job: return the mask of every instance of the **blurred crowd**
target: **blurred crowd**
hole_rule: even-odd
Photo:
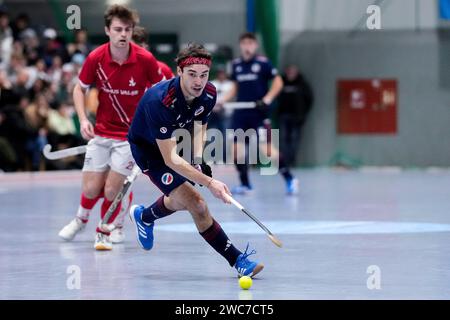
[[[72,100],[72,91],[77,81],[77,75],[86,56],[92,48],[88,41],[86,30],[76,30],[73,42],[65,42],[52,28],[33,27],[29,16],[21,14],[12,20],[8,13],[0,9],[0,171],[48,170],[82,168],[82,158],[78,157],[49,162],[42,157],[42,149],[48,143],[58,149],[80,145],[84,143],[79,133],[79,126]],[[93,116],[97,106],[96,91],[92,90],[90,94],[88,106]]]

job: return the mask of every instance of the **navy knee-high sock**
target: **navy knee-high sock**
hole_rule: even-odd
[[[248,174],[248,165],[246,164],[238,164],[236,163],[235,165],[239,173],[239,177],[242,185],[249,187],[250,187],[249,179]]]
[[[175,212],[166,208],[164,204],[164,196],[162,196],[157,200],[150,206],[144,209],[142,213],[142,221],[148,224],[152,223],[157,219],[159,219],[169,215]]]
[[[227,260],[230,266],[234,266],[236,262],[237,258],[242,252],[235,248],[219,224],[213,219],[213,223],[208,229],[203,232],[200,232],[200,235],[220,254]]]
[[[293,175],[292,175],[288,166],[286,162],[283,157],[283,156],[280,155],[279,160],[279,170],[281,174],[284,178],[285,180],[289,180],[293,179]]]

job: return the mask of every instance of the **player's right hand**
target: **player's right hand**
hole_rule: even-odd
[[[209,191],[217,198],[228,204],[231,203],[229,197],[227,196],[231,196],[231,193],[227,185],[220,181],[215,179],[212,179],[208,186]]]
[[[89,120],[84,120],[80,122],[80,131],[82,136],[85,140],[89,140],[93,138],[94,138],[94,128],[92,124]]]

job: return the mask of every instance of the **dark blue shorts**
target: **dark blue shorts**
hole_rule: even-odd
[[[233,114],[231,122],[231,128],[234,130],[243,129],[241,130],[246,131],[252,129],[256,131],[257,135],[258,142],[261,140],[270,142],[270,129],[271,131],[270,121],[263,116],[259,111],[253,110],[236,110]],[[262,139],[260,129],[266,129],[267,135]]]
[[[146,147],[138,146],[130,141],[130,146],[132,154],[137,164],[144,174],[148,176],[153,183],[167,196],[175,189],[187,181],[193,183],[170,168],[165,164],[161,154],[157,146],[144,146]]]
[[[254,129],[256,130],[264,125],[264,118],[260,112],[255,110],[236,110],[233,114],[231,124],[231,128],[234,130],[241,129],[245,131],[249,129]]]

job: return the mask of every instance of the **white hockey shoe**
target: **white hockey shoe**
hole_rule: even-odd
[[[112,243],[116,244],[123,243],[125,236],[123,231],[123,227],[116,227],[110,234],[110,239]]]
[[[112,243],[108,235],[104,234],[100,232],[97,232],[96,235],[95,242],[94,246],[95,250],[101,251],[105,251],[112,250]]]
[[[72,221],[61,230],[58,235],[63,239],[67,241],[69,241],[73,240],[76,234],[84,230],[86,226],[86,223],[84,223],[77,217],[75,217]]]

